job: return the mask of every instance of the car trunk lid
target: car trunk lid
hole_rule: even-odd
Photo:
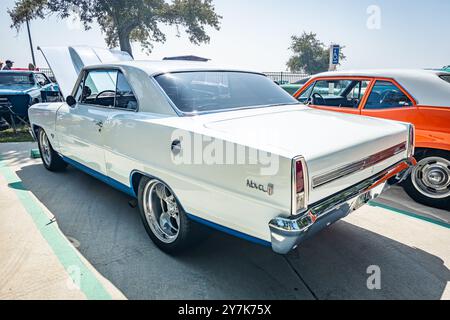
[[[314,202],[340,191],[375,174],[405,158],[408,135],[408,126],[402,123],[380,119],[363,117],[317,110],[300,106],[280,106],[263,110],[236,112],[230,112],[226,119],[216,121],[213,115],[210,120],[205,119],[204,127],[216,131],[231,140],[240,142],[251,147],[270,152],[292,159],[297,156],[303,156],[306,160],[309,172],[311,193],[309,202]],[[332,179],[340,169],[348,170],[349,174]],[[362,169],[353,171],[348,167],[353,164],[356,169],[361,164],[366,165]]]

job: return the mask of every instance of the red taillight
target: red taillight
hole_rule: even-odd
[[[308,173],[305,160],[301,157],[294,158],[293,164],[292,177],[293,184],[292,187],[292,205],[291,214],[296,215],[304,213],[307,208],[308,192]]]
[[[297,194],[300,193],[304,192],[304,173],[303,166],[301,161],[297,161],[296,164],[296,190]]]

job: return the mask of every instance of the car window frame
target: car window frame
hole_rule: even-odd
[[[118,69],[118,71],[116,79],[116,88],[115,101],[113,109],[122,110],[132,112],[137,112],[139,108],[139,102],[134,90],[132,86],[129,81],[129,80],[126,76],[126,75],[122,70]],[[116,102],[117,104],[117,96],[119,80],[119,75],[122,74],[125,80],[130,88],[133,95],[136,101],[136,108],[135,110],[122,108],[117,107]]]
[[[327,106],[307,104],[309,106],[333,110],[340,111],[345,111],[343,110],[352,111],[360,111],[364,108],[367,101],[369,95],[372,89],[372,86],[376,78],[368,76],[326,76],[322,77],[318,76],[320,77],[311,78],[309,82],[304,85],[301,89],[294,94],[294,98],[298,99],[303,93],[305,91],[309,89],[310,85],[313,85],[311,92],[307,100],[309,100],[316,85],[320,81],[331,81],[335,80],[338,81],[342,80],[361,81],[367,81],[369,82],[366,90],[360,101],[360,102],[357,108],[350,108],[331,106]]]
[[[119,67],[113,67],[107,66],[109,67],[101,67],[95,68],[83,69],[77,82],[73,90],[72,95],[74,98],[78,93],[78,91],[84,89],[86,79],[90,72],[99,71],[117,71],[116,82],[115,94],[114,99],[114,106],[106,106],[84,103],[77,99],[77,104],[86,106],[90,106],[103,109],[114,110],[118,110],[137,113],[139,110],[140,104],[134,89],[130,82],[123,69]],[[120,108],[116,107],[117,85],[117,81],[119,73],[122,73],[131,89],[133,94],[136,99],[137,106],[135,110]],[[80,97],[81,100],[81,94]]]
[[[369,85],[364,96],[361,100],[360,105],[357,109],[351,109],[355,110],[371,112],[379,112],[391,110],[404,110],[417,109],[418,103],[414,96],[407,91],[399,82],[392,78],[385,77],[367,76],[353,76],[330,76],[320,77],[311,78],[309,82],[307,83],[294,94],[294,98],[298,99],[299,96],[312,84],[314,84],[321,80],[338,80],[345,79],[362,80],[366,80],[370,81]],[[390,82],[396,86],[411,100],[413,105],[408,107],[403,107],[384,109],[365,109],[368,98],[372,92],[373,87],[377,81],[383,81]],[[326,106],[317,106],[315,107],[337,110],[343,108],[337,108]]]
[[[161,92],[165,98],[180,118],[181,117],[190,117],[202,115],[215,114],[237,111],[253,109],[259,109],[276,106],[278,105],[268,105],[241,107],[230,109],[217,110],[211,111],[207,111],[199,113],[195,113],[185,112],[178,108],[158,81],[157,78],[159,76],[168,74],[187,73],[191,73],[200,72],[198,73],[207,72],[220,72],[241,73],[259,75],[264,77],[269,78],[266,74],[258,72],[247,71],[233,70],[211,69],[204,70],[194,70],[178,71],[160,72],[150,76],[151,80]],[[293,103],[292,105],[302,104],[297,101],[297,103]]]
[[[311,80],[309,81],[303,85],[303,87],[298,90],[293,96],[296,100],[300,102],[299,100],[298,100],[303,93],[306,92],[311,89],[311,91],[307,97],[306,100],[305,104],[307,104],[311,96],[315,86],[317,82],[317,80],[311,81]],[[302,93],[298,94],[300,92]],[[296,96],[297,94],[299,95],[297,96]],[[302,101],[301,103],[303,103]]]
[[[40,85],[43,87],[47,86],[52,84],[52,81],[42,72],[36,72],[35,74],[34,72],[35,82],[39,84],[39,82],[37,80],[37,76],[39,76],[39,75],[44,77],[48,83],[44,85]]]
[[[83,80],[82,93],[84,89],[86,84],[86,80],[91,72],[99,72],[97,71],[106,72],[116,72],[119,70],[112,68],[101,68],[97,69],[90,69],[86,71]],[[116,76],[115,92],[114,97],[114,102],[112,106],[106,106],[88,103],[86,103],[79,101],[80,104],[83,105],[93,106],[99,108],[109,109],[113,109],[116,103],[117,87],[117,74]],[[82,96],[83,95],[80,95],[80,100]]]
[[[393,78],[375,77],[372,82],[370,86],[368,88],[368,94],[365,100],[364,104],[361,109],[361,111],[368,112],[385,112],[391,110],[407,110],[416,109],[417,107],[417,100],[399,83],[394,79]],[[378,81],[383,82],[388,82],[397,87],[402,93],[406,95],[408,99],[412,102],[412,105],[407,107],[403,106],[395,107],[391,108],[373,109],[366,109],[366,107],[367,101],[374,87]]]

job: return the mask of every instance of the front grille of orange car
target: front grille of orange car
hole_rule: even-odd
[[[336,180],[352,174],[359,171],[364,170],[373,166],[379,163],[404,151],[406,151],[407,147],[407,141],[402,143],[358,161],[349,164],[334,170],[318,176],[313,177],[312,182],[312,187],[317,188],[324,185],[332,182]]]

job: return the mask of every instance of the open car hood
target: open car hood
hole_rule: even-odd
[[[62,95],[65,98],[71,94],[79,74],[83,68],[90,65],[105,64],[121,61],[129,61],[133,59],[128,53],[116,50],[111,50],[103,48],[98,48],[83,46],[78,46],[76,47],[40,47],[38,48],[42,53],[47,63],[52,71],[59,86]]]

